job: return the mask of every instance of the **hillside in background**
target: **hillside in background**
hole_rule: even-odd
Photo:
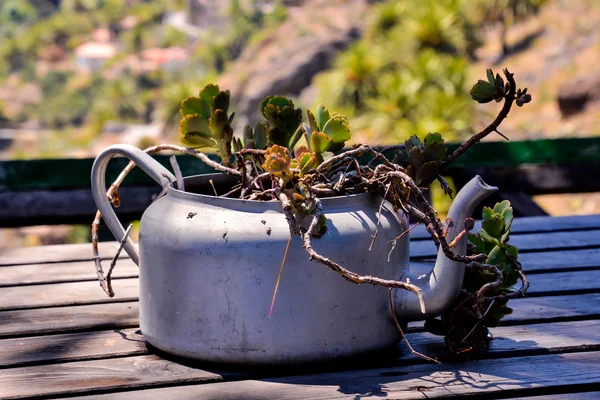
[[[159,142],[178,142],[179,101],[197,92],[206,82],[216,82],[232,92],[237,128],[257,119],[259,102],[268,94],[290,95],[299,106],[314,106],[318,101],[349,116],[354,142],[385,144],[402,142],[410,135],[438,131],[457,142],[487,124],[499,106],[475,104],[467,95],[471,84],[484,77],[486,67],[499,70],[507,66],[534,97],[524,110],[516,110],[504,123],[501,131],[513,140],[599,135],[600,127],[600,2],[593,0],[405,0],[383,1],[356,0],[220,1],[212,0],[146,1],[140,0],[68,1],[0,0],[0,158],[67,157],[91,157],[111,143],[124,142],[143,147]],[[537,199],[552,214],[600,212],[600,195],[572,195],[567,198],[550,196]],[[22,229],[18,239],[30,244],[80,240],[88,228],[54,228],[45,233],[38,228]],[[516,20],[498,23],[498,6],[511,3],[544,5]],[[504,140],[499,135],[485,140]]]

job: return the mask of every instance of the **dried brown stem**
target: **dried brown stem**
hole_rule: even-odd
[[[292,210],[292,204],[290,200],[283,192],[280,186],[274,188],[274,193],[277,198],[281,201],[282,205],[282,210],[285,216],[289,226],[291,235],[297,234],[298,236],[300,233],[300,229],[294,216]]]
[[[398,288],[412,292],[417,295],[422,312],[425,313],[425,306],[423,294],[420,288],[412,284],[399,281],[384,279],[372,276],[362,276],[354,272],[350,271],[333,261],[319,254],[313,249],[311,241],[311,236],[317,232],[319,220],[323,214],[322,206],[319,198],[314,198],[315,210],[311,223],[307,231],[302,234],[305,249],[309,255],[309,260],[315,260],[327,266],[331,269],[337,272],[350,282],[357,284],[369,284],[391,288]]]
[[[439,364],[441,364],[441,362],[414,350],[408,340],[401,327],[396,315],[394,306],[392,298],[392,288],[388,288],[388,298],[390,309],[391,314],[396,326],[398,329],[402,337],[412,354],[416,356],[425,360]]]
[[[250,184],[246,187],[243,188],[241,196],[242,198],[246,197],[249,190],[253,190],[254,188],[258,189],[262,189],[261,188],[258,184],[263,181],[271,178],[271,174],[267,172],[263,172],[265,173],[260,174],[254,178]]]
[[[285,248],[284,254],[280,268],[274,291],[270,308],[268,316],[271,317],[273,310],[276,297],[281,279],[287,256],[292,239],[292,234],[291,231]]]
[[[182,173],[176,158],[175,156],[171,156],[170,159],[170,163],[173,169],[176,178],[177,188],[178,189],[182,191],[185,191],[184,183]]]
[[[127,242],[130,231],[133,225],[131,223],[126,230],[124,234],[122,239],[120,240],[120,244],[118,249],[111,263],[107,272],[105,281],[106,287],[108,291],[109,297],[114,297],[115,294],[112,288],[112,273],[115,267],[116,263],[125,244]]]

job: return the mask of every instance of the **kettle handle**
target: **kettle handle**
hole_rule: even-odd
[[[118,218],[106,195],[106,170],[110,159],[117,155],[125,156],[136,164],[150,176],[154,180],[165,188],[176,180],[175,176],[145,152],[133,146],[125,144],[119,144],[106,147],[96,158],[92,167],[91,180],[92,194],[95,203],[112,234],[117,240],[121,240],[125,234],[125,230]],[[123,244],[125,250],[136,264],[139,266],[139,256],[134,243],[130,239]]]

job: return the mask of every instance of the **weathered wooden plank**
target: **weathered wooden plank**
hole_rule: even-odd
[[[528,292],[529,295],[556,295],[561,293],[588,292],[600,292],[600,270],[591,270],[587,271],[574,271],[550,273],[533,274],[528,277],[531,283],[531,286]]]
[[[73,244],[71,245],[56,245],[35,247],[13,248],[0,249],[0,266],[72,261],[83,261],[92,259],[91,244]],[[575,232],[554,232],[550,230],[542,236],[543,240],[537,234],[514,234],[512,238],[514,244],[524,251],[546,249],[550,250],[557,247],[567,247],[600,246],[599,237],[600,230],[591,230]],[[411,244],[411,256],[417,257],[435,256],[435,248],[431,242],[415,240]],[[100,242],[100,256],[110,259],[114,254],[118,246],[116,242]],[[552,226],[553,217],[539,217],[539,221],[548,221],[547,223],[537,222],[543,227],[546,223],[548,227]],[[563,226],[574,226],[576,222],[563,224]],[[600,219],[600,216],[589,216],[593,220]],[[515,219],[515,226],[518,221],[530,218]],[[121,257],[127,257],[123,252]],[[596,227],[591,225],[587,228]]]
[[[7,399],[15,399],[32,396],[39,397],[46,397],[50,395],[74,394],[104,390],[127,389],[179,384],[213,382],[219,381],[224,378],[219,374],[199,369],[187,367],[181,364],[168,361],[152,355],[142,356],[77,362],[8,369],[0,370],[0,398]]]
[[[490,329],[495,338],[490,343],[489,351],[484,357],[492,357],[543,354],[571,351],[591,351],[600,350],[600,320],[589,320],[585,321],[575,321],[533,324],[514,326],[502,326]],[[407,334],[409,341],[415,350],[430,356],[436,356],[444,353],[446,346],[441,337],[425,332]]]
[[[556,272],[563,271],[569,271],[583,269],[591,269],[600,268],[600,249],[588,249],[563,250],[536,252],[523,252],[519,254],[519,259],[526,273]],[[428,272],[432,267],[435,261],[433,257],[420,258],[411,262],[411,268],[420,273]]]
[[[0,288],[8,286],[47,283],[59,283],[97,280],[94,263],[91,261],[78,261],[73,262],[18,265],[1,267],[0,272]],[[134,278],[138,276],[138,268],[131,259],[120,259],[113,273],[113,278]],[[108,269],[110,261],[106,260],[104,268]]]
[[[138,278],[133,278],[113,279],[113,285],[116,296],[110,299],[99,287],[98,283],[94,280],[90,281],[18,286],[12,286],[0,288],[0,311],[46,307],[81,305],[101,303],[111,303],[138,300]],[[596,292],[600,291],[600,269],[594,270],[577,270],[564,272],[533,274],[529,276],[531,287],[528,293],[532,295],[556,295],[570,293],[577,293]]]
[[[587,392],[567,393],[548,395],[521,397],[514,400],[570,400],[593,399],[600,399],[600,391],[585,391]]]
[[[126,302],[120,303],[96,304],[92,305],[9,311],[0,312],[0,338],[19,337],[52,333],[80,332],[86,330],[118,329],[138,327],[139,306],[137,302]],[[503,319],[503,324],[508,326],[535,322],[539,323],[559,320],[600,318],[600,294],[595,292],[590,294],[546,297],[528,297],[511,302],[514,312]]]
[[[112,303],[116,302],[137,300],[138,296],[138,281],[135,277],[134,279],[117,279],[113,280],[113,286],[116,294],[114,298],[109,298],[102,290],[99,286],[98,282],[91,281],[23,286],[13,286],[0,289],[0,310],[22,309],[43,307],[60,306],[81,305],[95,303]]]
[[[86,281],[93,281],[97,279],[94,265],[92,261],[71,262],[2,266],[0,277],[0,287],[34,284],[51,283],[60,283]],[[579,250],[537,252],[531,253],[522,253],[519,258],[527,272],[545,272],[600,268],[600,249],[577,249]],[[138,267],[129,259],[121,259],[113,274],[113,278],[134,278],[138,276]],[[411,267],[415,273],[425,273],[431,269],[435,260],[433,258],[423,259],[411,262]]]
[[[555,217],[545,216],[525,217],[515,218],[511,230],[513,235],[521,233],[552,232],[580,230],[600,229],[600,214],[595,214],[591,215],[585,215],[565,216]],[[410,232],[411,239],[419,239],[431,237],[422,224]],[[479,219],[476,223],[475,229],[478,230],[481,228],[481,222]]]
[[[507,315],[503,320],[503,325],[511,325],[536,322],[546,322],[558,320],[580,319],[584,319],[600,318],[600,293],[592,293],[590,294],[557,296],[547,297],[528,297],[510,302],[510,305],[514,310],[513,314]]]
[[[0,249],[0,266],[29,264],[42,263],[49,263],[92,260],[92,247],[90,243],[84,243],[82,244],[73,244],[53,245],[32,247],[10,248]],[[118,242],[101,242],[99,245],[99,254],[106,259],[112,259],[118,248]],[[122,252],[120,257],[127,257],[126,252]]]
[[[137,302],[125,302],[121,303],[99,304],[94,305],[63,307],[0,312],[0,338],[33,335],[40,335],[48,333],[74,332],[87,330],[118,329],[137,327],[139,322],[139,307]]]
[[[56,335],[38,336],[0,340],[0,368],[23,366],[32,364],[96,359],[119,356],[146,355],[148,351],[142,335],[138,328],[87,332]]]
[[[132,329],[112,330],[28,337],[0,340],[0,368],[12,367],[43,363],[85,360],[121,356],[143,355],[148,353],[143,337],[137,327]],[[513,356],[587,350],[600,350],[600,320],[595,320],[583,321],[534,324],[523,326],[504,326],[491,329],[495,338],[490,344],[489,356]],[[407,334],[412,346],[418,351],[433,356],[444,353],[445,345],[442,338],[425,332]],[[401,358],[387,361],[385,365],[403,365],[407,363],[414,363],[414,359],[405,352]]]
[[[469,395],[480,395],[501,392],[504,397],[534,395],[536,388],[560,388],[565,386],[580,385],[590,386],[600,384],[597,366],[600,361],[600,352],[588,352],[473,361],[466,363],[447,363],[440,365],[430,364],[328,373],[315,375],[305,375],[189,386],[145,390],[97,396],[96,399],[134,399],[147,398],[206,399],[271,399],[275,398],[296,399],[361,399],[370,398],[417,399]]]
[[[531,252],[549,250],[586,248],[593,247],[600,247],[600,230],[588,230],[590,231],[557,232],[522,234],[511,236],[511,244],[517,246],[520,252]],[[410,245],[410,255],[414,258],[432,257],[437,253],[435,245],[432,241],[413,241]]]

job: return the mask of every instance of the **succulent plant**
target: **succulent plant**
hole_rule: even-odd
[[[292,100],[282,96],[267,96],[261,104],[261,112],[268,123],[268,128],[266,133],[269,145],[274,144],[287,147],[288,149],[292,150],[300,138],[301,134],[299,128],[302,118],[302,114],[301,109],[296,109]]]
[[[442,135],[438,133],[430,133],[425,136],[423,143],[416,135],[411,136],[405,143],[405,147],[403,151],[404,162],[408,164],[406,172],[414,180],[417,185],[430,182],[438,176],[439,168],[439,163],[444,157],[447,151]]]
[[[309,149],[304,146],[300,146],[294,150],[295,157],[291,163],[291,168],[299,169],[300,176],[307,174],[311,170],[317,167],[318,163],[317,159],[314,153],[311,153]]]
[[[323,159],[323,153],[334,153],[344,148],[346,141],[350,139],[351,135],[346,116],[336,113],[330,113],[328,109],[321,103],[317,108],[316,116],[308,109],[306,110],[309,124],[304,124],[304,129],[306,141],[311,151],[316,154],[318,158]]]
[[[471,98],[480,103],[487,103],[493,100],[500,102],[505,96],[508,91],[509,85],[504,83],[504,79],[497,73],[494,78],[494,72],[488,68],[486,72],[488,81],[480,80],[473,86],[470,92]]]
[[[265,160],[262,166],[263,169],[273,175],[282,179],[286,182],[291,178],[292,174],[290,170],[291,158],[288,149],[285,147],[274,144],[266,150]]]
[[[180,124],[181,139],[184,144],[193,147],[212,147],[218,149],[220,155],[223,160],[224,164],[229,165],[231,156],[231,143],[233,139],[233,132],[231,125],[235,113],[228,115],[230,99],[230,91],[220,91],[218,85],[208,84],[200,92],[198,97],[190,97],[182,101],[180,111],[182,117]]]
[[[458,353],[468,348],[483,351],[487,348],[488,334],[487,328],[497,326],[504,316],[512,313],[512,309],[507,306],[507,300],[496,300],[489,305],[481,322],[469,306],[469,300],[462,295],[455,303],[463,305],[442,315],[441,319],[431,319],[426,322],[426,329],[433,333],[443,335],[448,346],[453,352]],[[474,245],[473,254],[487,254],[486,263],[496,266],[502,273],[504,278],[502,284],[492,295],[499,295],[509,293],[518,280],[518,275],[512,266],[509,257],[518,258],[518,249],[508,243],[513,219],[513,210],[509,201],[505,201],[495,204],[494,208],[484,207],[483,212],[482,228],[475,234],[469,233],[469,242]],[[495,281],[495,275],[479,270],[466,269],[462,288],[469,293],[476,293],[484,284]]]

